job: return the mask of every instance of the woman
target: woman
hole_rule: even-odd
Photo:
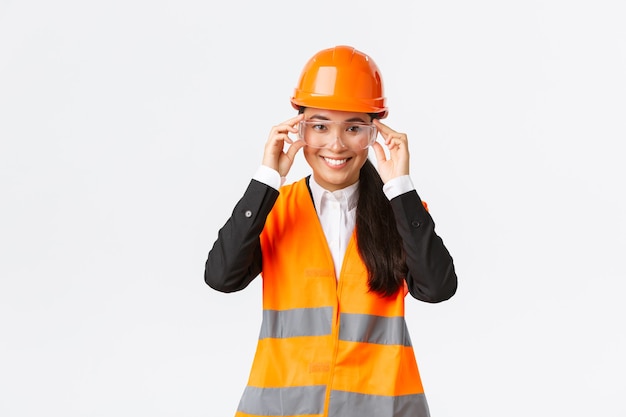
[[[241,290],[260,274],[263,280],[263,317],[257,349],[248,383],[235,416],[421,417],[430,415],[404,316],[404,299],[408,292],[416,299],[433,303],[449,299],[456,291],[457,281],[452,258],[434,229],[433,221],[409,179],[408,135],[396,132],[380,121],[387,113],[381,75],[373,59],[351,47],[339,46],[318,52],[306,63],[291,102],[299,115],[273,127],[264,150],[262,164],[226,224],[221,229],[205,264],[205,283],[223,293]],[[290,185],[282,184],[300,148],[313,174]],[[376,168],[368,158],[368,148],[373,147],[377,163]],[[390,156],[376,138],[379,132]],[[298,135],[296,142],[288,134]]]

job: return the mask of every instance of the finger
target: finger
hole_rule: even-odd
[[[299,140],[294,142],[293,142],[286,152],[286,154],[291,161],[293,161],[298,151],[305,145],[303,141]]]
[[[297,130],[296,126],[300,121],[304,119],[304,114],[298,114],[298,115],[283,122],[278,125],[284,127],[285,127],[290,131],[295,133]]]
[[[390,134],[385,140],[385,144],[389,147],[390,151],[392,149],[396,149],[403,146],[407,146],[408,139],[406,134],[403,133],[399,133],[395,132],[396,133]]]
[[[290,144],[294,143],[294,140],[286,133],[282,133],[276,137],[278,138],[278,139],[283,141],[286,143]]]
[[[271,134],[267,144],[274,146],[282,146],[282,143],[286,141],[286,142],[290,143],[291,139],[289,137],[287,133],[281,132],[276,132],[276,133]]]
[[[282,122],[277,125],[293,125],[304,118],[304,114],[299,114]]]
[[[386,161],[387,159],[385,152],[381,144],[377,142],[376,142],[371,145],[371,146],[374,150],[377,162],[379,164]]]
[[[388,146],[389,150],[400,149],[404,147],[406,147],[407,141],[406,137],[405,135],[401,135],[399,136],[393,136],[389,137],[386,141],[386,145]]]
[[[390,149],[395,148],[396,144],[393,144],[393,141],[398,141],[407,142],[407,135],[404,133],[397,132],[381,122],[375,118],[374,123],[381,134],[382,135],[386,145],[390,147]]]
[[[272,127],[270,131],[271,136],[282,133],[289,132],[296,133],[297,129],[296,124],[303,119],[304,115],[300,113],[298,116],[291,118]]]
[[[383,123],[378,119],[374,119],[373,123],[374,123],[378,130],[385,138],[390,135],[393,134],[398,133]]]

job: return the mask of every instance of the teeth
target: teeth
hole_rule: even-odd
[[[335,159],[331,159],[326,157],[324,157],[324,159],[327,163],[331,165],[338,166],[344,164],[347,160],[348,159],[343,159],[339,160]]]

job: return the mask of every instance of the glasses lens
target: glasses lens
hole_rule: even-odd
[[[376,128],[372,125],[360,122],[343,122],[325,121],[309,120],[300,122],[299,132],[299,136],[303,139],[307,146],[318,148],[324,148],[334,143],[338,137],[343,146],[355,149],[365,149],[373,143],[376,137]]]

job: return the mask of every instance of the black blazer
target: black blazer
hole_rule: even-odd
[[[252,179],[243,196],[236,205],[230,217],[218,233],[218,237],[209,253],[205,266],[205,282],[213,289],[224,292],[238,291],[246,287],[262,271],[262,257],[259,237],[263,229],[266,219],[279,195],[278,190]],[[427,302],[441,302],[453,296],[457,287],[457,279],[452,258],[440,237],[436,234],[433,219],[423,206],[418,193],[414,190],[393,198],[390,202],[396,219],[398,230],[403,240],[408,270],[406,280],[410,293],[414,298]]]

